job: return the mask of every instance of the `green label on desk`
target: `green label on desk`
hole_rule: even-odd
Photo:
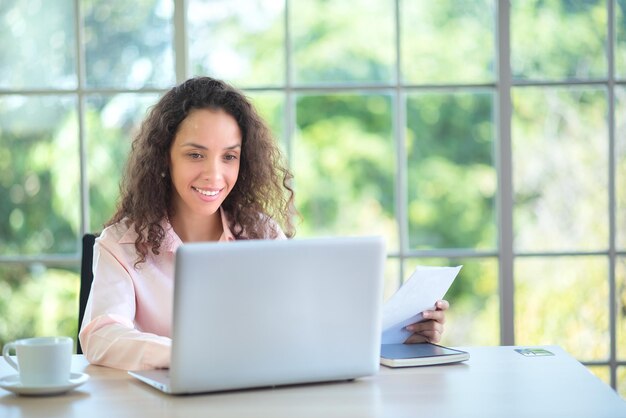
[[[555,355],[551,352],[547,350],[538,348],[532,349],[533,348],[530,348],[526,349],[516,349],[514,350],[521,354],[528,357],[543,356],[551,356]]]

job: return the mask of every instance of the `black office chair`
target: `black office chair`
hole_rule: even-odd
[[[92,268],[93,258],[93,248],[95,241],[96,235],[88,233],[83,236],[82,241],[81,275],[80,291],[79,298],[78,333],[81,327],[93,279],[93,272]],[[77,334],[77,354],[82,354],[82,348]]]

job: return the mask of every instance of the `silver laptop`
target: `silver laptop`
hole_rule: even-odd
[[[256,240],[225,243],[193,243],[181,245],[176,254],[171,362],[169,369],[128,373],[167,393],[175,394],[196,393],[352,379],[374,374],[379,370],[385,246],[382,237],[334,237],[284,240]]]

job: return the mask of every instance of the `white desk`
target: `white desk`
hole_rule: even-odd
[[[427,417],[431,418],[466,417],[496,418],[528,417],[607,418],[626,417],[626,403],[609,387],[592,374],[582,365],[558,347],[545,347],[557,355],[548,357],[524,357],[509,347],[476,347],[462,348],[471,353],[471,359],[463,364],[400,369],[394,370],[382,367],[378,375],[349,382],[317,384],[187,396],[172,396],[163,394],[135,380],[122,371],[88,365],[82,356],[74,356],[73,371],[90,373],[91,378],[86,384],[64,395],[49,397],[22,397],[0,389],[0,418],[38,417],[164,417],[192,418],[197,417],[291,417],[331,418],[336,417]],[[0,376],[12,374],[13,370],[0,359]]]

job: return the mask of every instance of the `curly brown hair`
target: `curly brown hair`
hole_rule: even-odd
[[[293,176],[283,163],[282,155],[268,128],[253,106],[243,93],[225,82],[207,77],[196,77],[188,80],[168,91],[150,111],[133,141],[130,154],[120,186],[120,198],[115,213],[105,226],[124,221],[129,228],[132,224],[138,236],[134,244],[138,255],[136,266],[145,261],[149,250],[158,255],[166,233],[161,224],[162,220],[173,216],[173,188],[168,172],[171,145],[180,124],[193,109],[223,110],[235,119],[242,134],[242,147],[239,174],[236,184],[221,206],[228,214],[231,229],[236,239],[254,239],[269,238],[275,238],[277,234],[274,221],[281,226],[286,236],[291,238],[295,233],[292,217],[297,213],[294,206],[294,193],[290,183]]]

